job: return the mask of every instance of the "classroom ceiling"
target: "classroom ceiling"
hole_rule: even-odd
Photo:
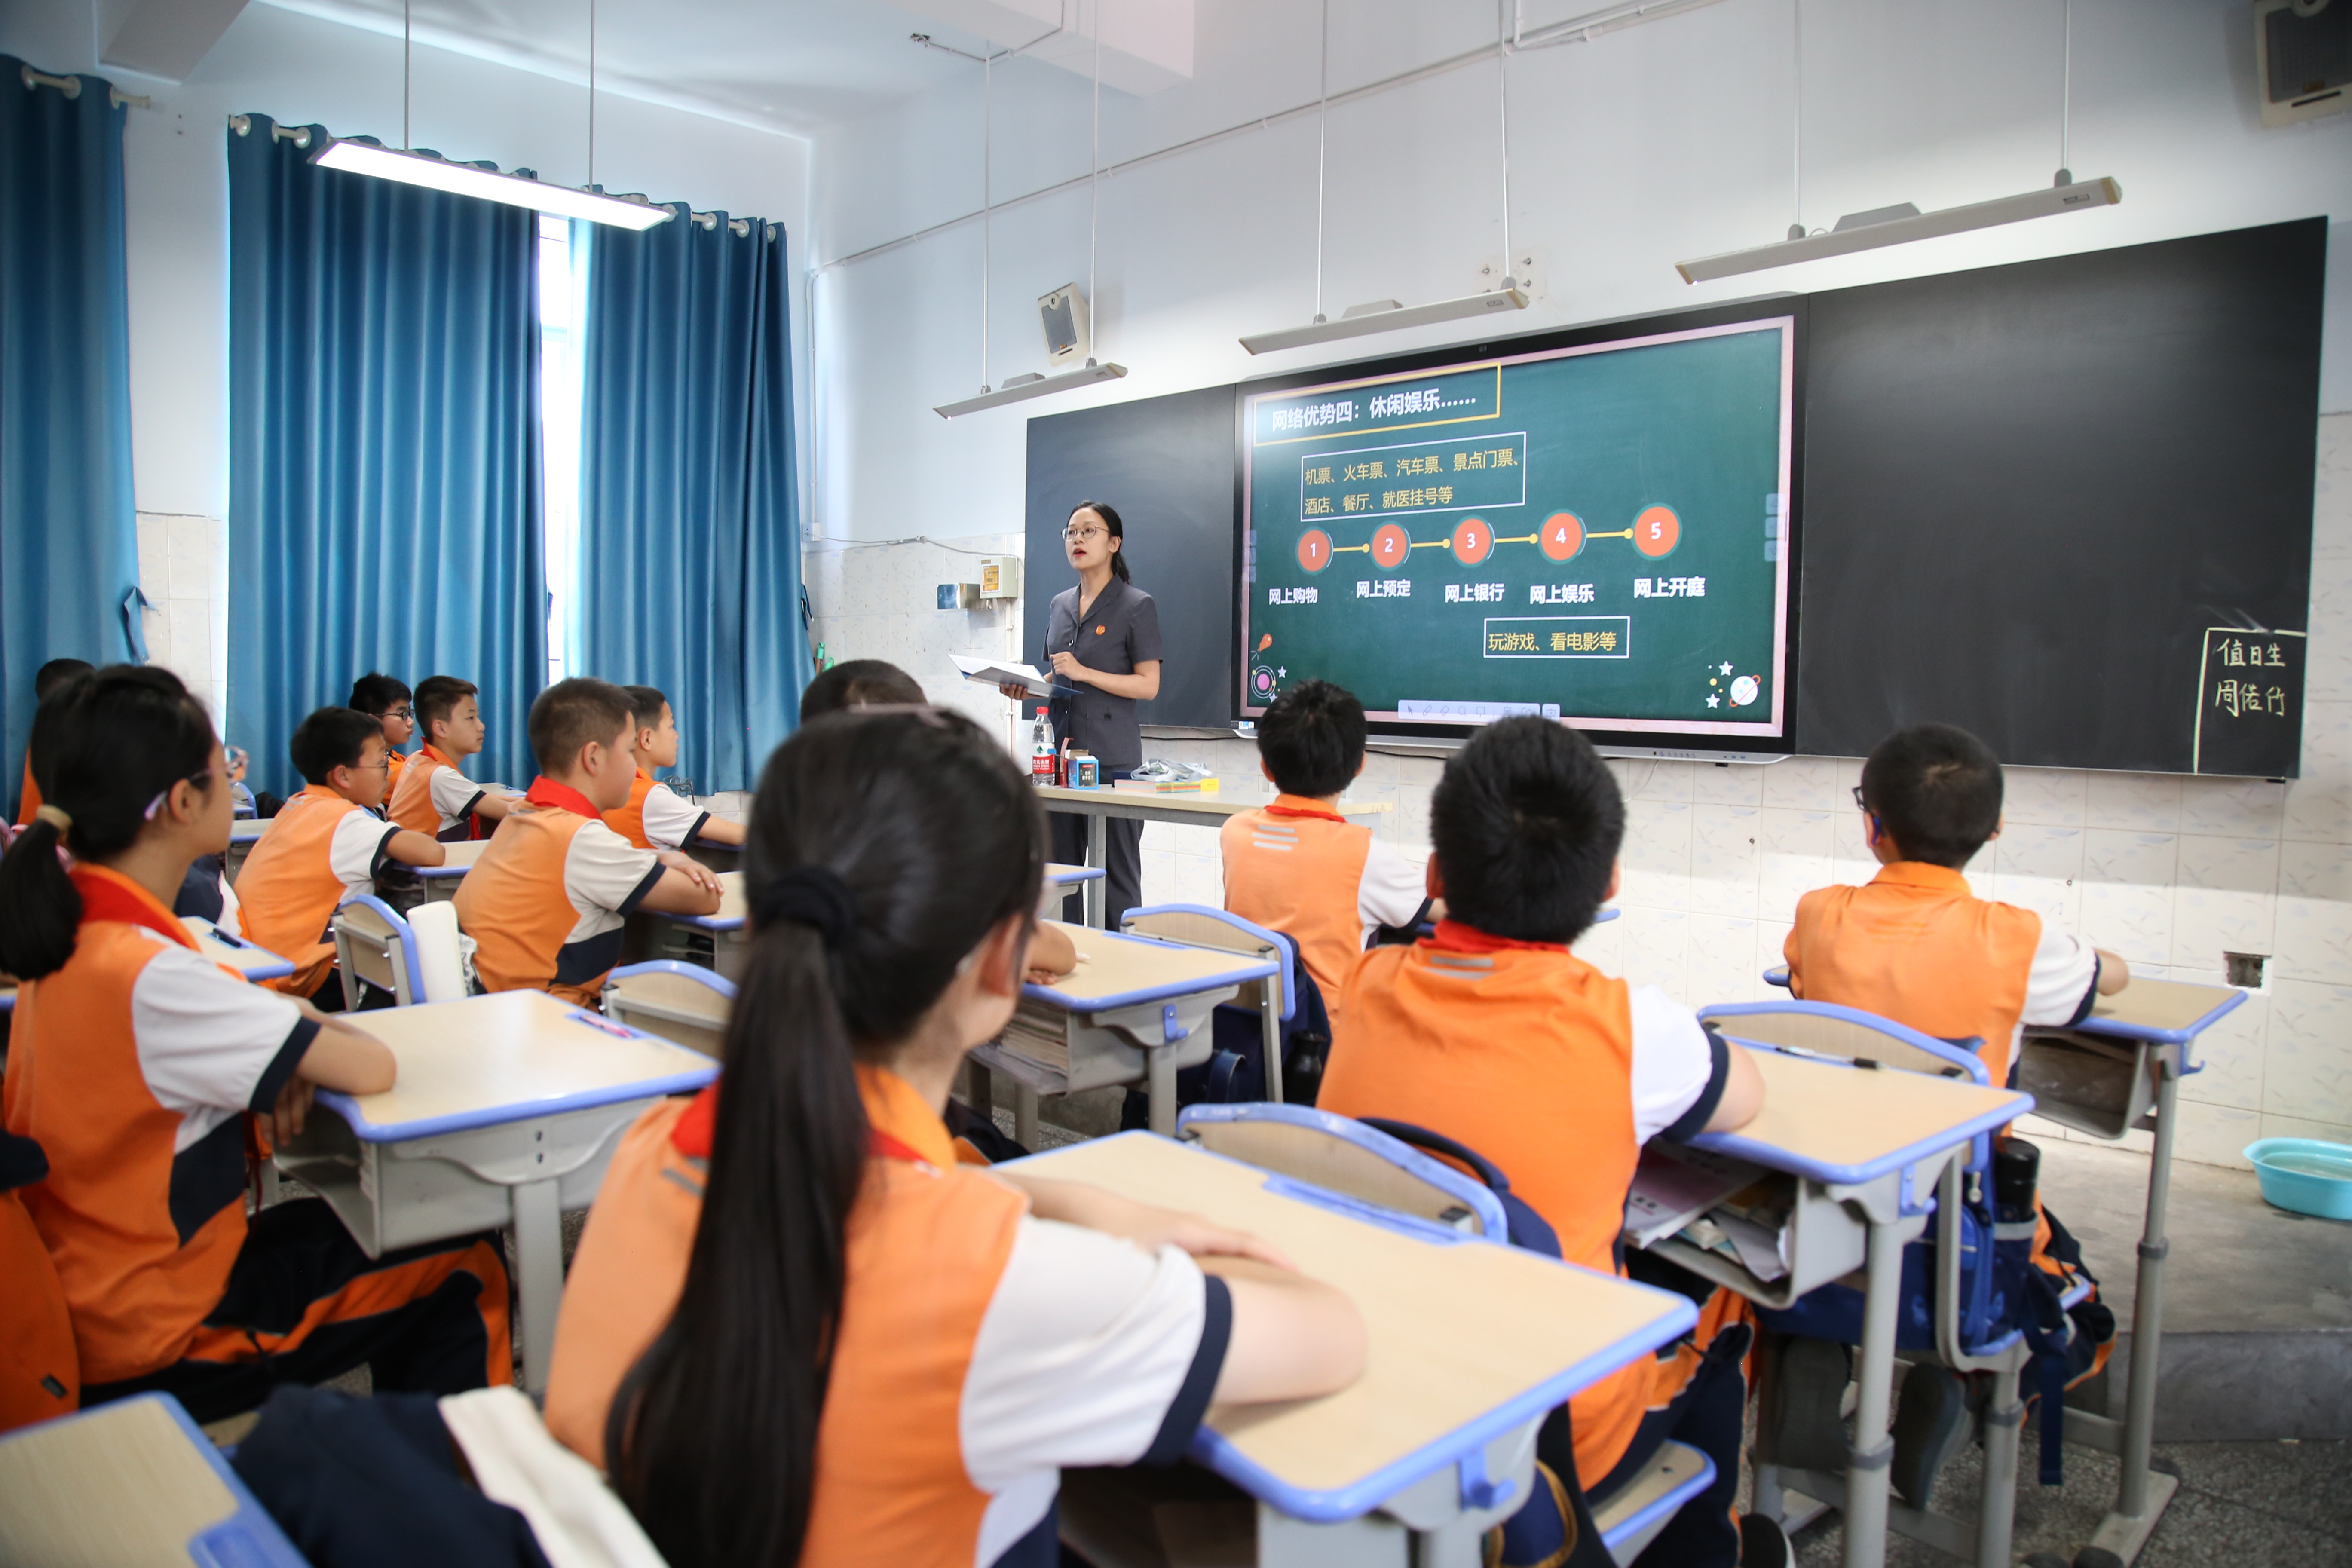
[[[959,77],[969,67],[950,55],[923,48],[909,40],[910,32],[925,31],[954,47],[978,51],[983,41],[911,9],[872,0],[595,0],[597,79],[619,93],[801,135],[864,116]],[[571,80],[586,79],[589,0],[412,0],[414,41]],[[402,29],[404,0],[263,0],[278,7],[396,37]]]

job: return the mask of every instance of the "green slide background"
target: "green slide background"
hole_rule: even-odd
[[[1779,327],[1508,365],[1500,370],[1499,410],[1493,368],[1410,375],[1343,391],[1298,389],[1252,400],[1250,508],[1255,565],[1245,593],[1244,704],[1260,709],[1283,689],[1315,677],[1347,686],[1373,711],[1394,711],[1400,699],[1557,703],[1568,718],[1769,723],[1773,703],[1777,565],[1767,559],[1768,499],[1780,491],[1782,331]],[[1433,542],[1386,571],[1362,547],[1385,521],[1402,525],[1416,545],[1447,540],[1465,518],[1482,519],[1502,541],[1537,534],[1546,518],[1563,510],[1580,518],[1589,537],[1573,559],[1555,563],[1532,542],[1496,543],[1476,566]],[[1488,618],[1533,633],[1545,652],[1553,630],[1630,629],[1629,658],[1487,658]],[[1680,541],[1662,558],[1640,554],[1630,538],[1589,538],[1629,529],[1644,508],[1663,503],[1680,518]],[[1452,453],[1523,452],[1524,502],[1505,468],[1454,470]],[[1372,416],[1370,399],[1423,386],[1441,389],[1429,414]],[[1457,493],[1438,509],[1381,512],[1391,491],[1444,484]],[[1635,578],[1705,578],[1705,597],[1635,597]],[[1342,427],[1306,425],[1280,411],[1328,406],[1352,399],[1354,418]],[[1319,573],[1301,567],[1300,538],[1320,527],[1339,552]],[[1590,584],[1591,603],[1529,603],[1535,585]],[[1444,602],[1446,584],[1502,584],[1499,601]],[[1410,596],[1357,597],[1357,583],[1409,579]],[[1757,679],[1758,699],[1735,709],[1728,695],[1733,675]],[[1394,477],[1399,459],[1432,456],[1438,472]],[[1390,477],[1349,483],[1349,467],[1379,459]],[[1317,603],[1268,602],[1308,587]],[[1344,511],[1348,494],[1370,497]]]

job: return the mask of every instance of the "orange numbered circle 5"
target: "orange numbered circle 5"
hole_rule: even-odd
[[[1581,521],[1573,513],[1562,511],[1552,514],[1543,521],[1539,536],[1539,548],[1546,557],[1556,562],[1566,562],[1580,553],[1586,534]]]
[[[1328,564],[1332,550],[1332,542],[1328,535],[1321,529],[1309,529],[1300,537],[1297,548],[1297,559],[1301,568],[1310,574],[1318,573]]]
[[[1402,526],[1391,523],[1383,525],[1375,531],[1370,542],[1370,552],[1375,562],[1382,568],[1392,569],[1402,566],[1407,561],[1412,546],[1410,537]]]
[[[1664,556],[1675,549],[1679,540],[1680,523],[1675,512],[1664,505],[1654,505],[1643,510],[1636,519],[1633,527],[1633,542],[1637,550],[1645,556],[1654,558]]]
[[[1451,551],[1463,565],[1475,565],[1486,558],[1494,545],[1493,532],[1482,520],[1475,517],[1463,520],[1452,532]]]

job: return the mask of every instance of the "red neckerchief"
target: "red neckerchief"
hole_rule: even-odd
[[[420,748],[420,752],[412,756],[411,762],[418,756],[429,757],[441,765],[455,769],[458,766],[457,763],[442,752],[436,746],[428,742]]]
[[[1569,952],[1568,944],[1519,941],[1496,937],[1450,918],[1438,921],[1433,935],[1422,940],[1420,945],[1443,950],[1477,953],[1514,950],[1561,952]]]
[[[1345,824],[1347,820],[1343,816],[1318,805],[1300,807],[1275,804],[1263,808],[1266,816],[1283,817],[1318,818]]]
[[[601,812],[585,795],[570,786],[541,775],[535,777],[525,796],[526,801],[532,805],[556,808],[591,818],[601,818]]]
[[[675,1124],[670,1140],[675,1150],[688,1158],[708,1160],[714,1142],[718,1086],[715,1082],[698,1093]],[[931,1162],[902,1141],[879,1129],[869,1132],[869,1155],[927,1165]]]
[[[191,951],[199,951],[184,925],[144,888],[120,873],[100,866],[79,862],[68,872],[82,900],[82,922],[112,921],[144,927]]]

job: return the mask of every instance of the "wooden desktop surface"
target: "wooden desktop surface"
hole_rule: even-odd
[[[1988,1112],[2021,1113],[2028,1098],[2012,1091],[1914,1072],[1854,1068],[1761,1049],[1749,1052],[1765,1083],[1764,1106],[1751,1121],[1727,1134],[1824,1165],[1855,1166],[1886,1159]]]
[[[1196,814],[1206,819],[1220,821],[1241,812],[1262,808],[1274,803],[1271,795],[1263,798],[1192,792],[1149,793],[1108,789],[1076,790],[1055,786],[1038,786],[1034,794],[1051,809],[1057,805],[1082,805],[1109,800],[1119,804],[1145,805]],[[1341,816],[1353,817],[1393,812],[1393,803],[1342,800],[1337,807]]]
[[[1304,1273],[1347,1292],[1364,1317],[1370,1342],[1366,1370],[1355,1385],[1324,1398],[1275,1405],[1213,1407],[1206,1424],[1287,1485],[1318,1491],[1340,1489],[1423,1450],[1485,1414],[1676,1314],[1680,1304],[1670,1297],[1510,1247],[1472,1241],[1447,1246],[1265,1191],[1266,1172],[1148,1134],[1135,1133],[1080,1143],[1018,1163],[1022,1173],[1093,1184],[1139,1201],[1197,1213],[1262,1237],[1286,1254]]]
[[[1048,862],[1045,868],[1045,882],[1049,885],[1066,885],[1102,878],[1106,874],[1102,868],[1060,863]]]
[[[1202,990],[1220,984],[1233,984],[1273,972],[1271,963],[1245,954],[1148,941],[1062,921],[1040,921],[1058,928],[1071,939],[1080,959],[1075,971],[1042,988],[1058,998],[1076,1003],[1198,981]]]
[[[383,1094],[351,1097],[356,1109],[375,1127],[395,1126],[618,1089],[711,1066],[709,1058],[656,1038],[619,1037],[578,1018],[572,1006],[538,991],[517,991],[369,1013],[352,1021],[390,1047],[398,1061],[398,1081]]]
[[[2161,980],[2134,978],[2121,992],[2096,999],[2091,1017],[2116,1024],[2168,1031],[2182,1030],[2198,1023],[2237,994],[2233,988]]]
[[[236,946],[221,939],[210,922],[198,919],[182,921],[204,958],[248,975],[257,970],[273,970],[282,973],[290,972],[293,966],[289,959],[247,942]]]
[[[150,1400],[132,1400],[95,1409],[83,1415],[20,1431],[0,1445],[0,1563],[29,1564],[190,1563],[192,1540],[236,1513],[240,1503],[162,1404]]]
[[[490,839],[448,842],[443,845],[445,858],[442,866],[415,868],[419,874],[425,876],[445,876],[471,868],[488,847]]]

